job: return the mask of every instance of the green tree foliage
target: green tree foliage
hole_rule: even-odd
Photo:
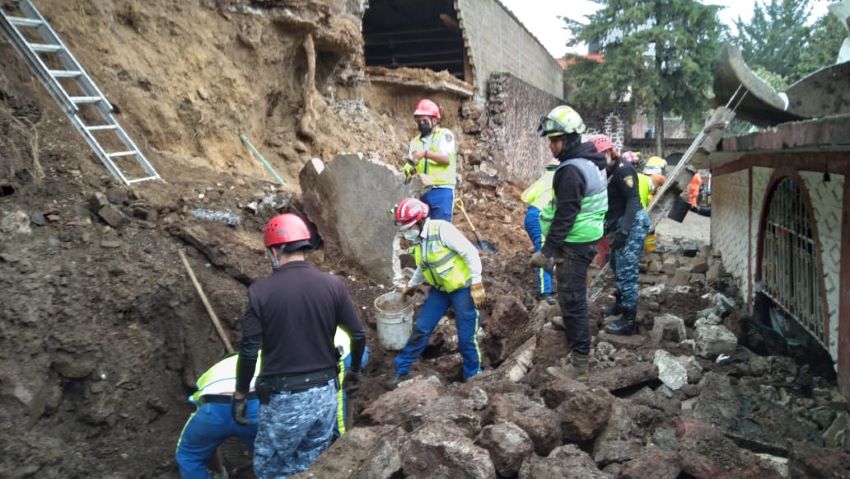
[[[798,79],[826,66],[834,64],[844,39],[847,38],[848,32],[835,15],[827,14],[816,21],[812,26],[812,31],[807,46],[803,48],[800,56],[799,63],[795,65],[793,78]]]
[[[602,8],[589,17],[589,23],[583,24],[567,19],[567,29],[571,31],[573,38],[570,45],[581,43],[598,46],[605,59],[601,63],[585,60],[570,67],[566,76],[571,87],[570,100],[585,108],[611,108],[620,102],[629,101],[634,108],[655,111],[656,136],[659,152],[663,141],[663,118],[665,114],[678,114],[689,120],[700,117],[706,106],[704,91],[709,90],[712,80],[712,65],[719,55],[723,28],[717,17],[717,7],[707,6],[696,0],[595,0]]]
[[[810,0],[763,0],[755,5],[752,18],[747,24],[739,17],[735,23],[738,30],[738,37],[731,40],[741,47],[743,56],[749,66],[754,69],[758,67],[778,75],[787,81],[793,82],[798,79],[795,67],[800,64],[801,58],[812,33],[810,27],[806,23],[811,13]]]

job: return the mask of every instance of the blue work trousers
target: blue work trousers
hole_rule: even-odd
[[[624,245],[618,249],[612,251],[610,261],[616,280],[616,288],[619,293],[620,305],[623,309],[632,310],[637,308],[638,296],[639,262],[644,249],[645,240],[650,227],[650,219],[645,210],[639,210],[636,215]]]
[[[451,222],[453,215],[454,192],[453,188],[433,187],[420,197],[420,200],[427,204],[430,210],[429,217],[432,219],[437,219]]]
[[[329,447],[337,415],[337,396],[335,381],[331,380],[326,385],[298,392],[283,392],[272,395],[268,404],[261,405],[259,427],[254,445],[254,470],[258,479],[285,479],[294,474],[308,469],[320,454]]]
[[[537,207],[529,205],[525,216],[524,227],[534,246],[534,252],[539,252],[543,245],[545,239],[542,232],[539,218],[541,211]],[[552,274],[541,268],[535,269],[535,292],[538,297],[545,294],[551,294],[553,290],[552,287]]]
[[[211,478],[206,466],[215,453],[216,449],[227,439],[231,437],[238,437],[249,449],[253,450],[255,437],[258,429],[258,422],[259,400],[255,399],[248,401],[246,417],[252,424],[245,426],[237,424],[231,416],[231,403],[203,403],[191,416],[184,427],[179,440],[176,453],[176,459],[182,479],[206,479]]]
[[[459,349],[463,359],[463,371],[464,379],[468,379],[481,371],[480,366],[480,351],[477,339],[477,333],[479,325],[479,314],[473,303],[469,286],[450,293],[446,293],[432,287],[423,305],[407,344],[395,360],[395,370],[396,374],[403,376],[408,374],[411,366],[418,359],[425,348],[433,331],[450,306],[454,307],[456,319],[456,330],[458,335]]]

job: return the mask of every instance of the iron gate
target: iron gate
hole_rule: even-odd
[[[822,276],[818,260],[819,254],[808,212],[801,191],[792,179],[786,177],[779,182],[774,191],[768,211],[763,235],[762,272],[763,292],[796,320],[820,341],[824,344],[824,311],[821,292]]]

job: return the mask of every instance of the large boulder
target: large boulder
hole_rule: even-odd
[[[519,473],[519,479],[609,479],[613,476],[599,470],[591,457],[576,446],[569,444],[554,449],[547,457],[533,456],[524,462]]]
[[[470,402],[453,395],[442,395],[435,400],[427,401],[410,413],[409,419],[412,428],[417,428],[425,424],[436,422],[449,422],[463,430],[468,437],[474,437],[481,430],[482,424],[481,417],[474,410]]]
[[[421,478],[468,479],[492,479],[497,473],[487,450],[476,446],[472,440],[466,437],[464,431],[448,423],[432,423],[414,431],[407,442],[402,446],[401,455],[404,477],[414,479]]]
[[[401,469],[401,465],[397,450],[399,438],[404,437],[404,431],[393,426],[378,426],[376,427],[357,427],[350,430],[337,441],[311,465],[310,469],[293,477],[302,478],[352,477],[389,478]],[[363,471],[369,471],[364,476]]]
[[[565,388],[557,389],[565,398],[558,404],[555,411],[560,417],[563,442],[579,443],[593,439],[602,429],[606,424],[611,414],[612,404],[614,397],[604,390],[586,388]],[[553,394],[551,387],[549,393],[550,399]]]
[[[713,359],[722,354],[730,354],[734,353],[737,346],[737,338],[729,329],[722,325],[700,325],[695,329],[694,338],[696,342],[696,351],[698,355],[704,358]]]
[[[488,450],[499,475],[509,477],[516,475],[525,458],[534,453],[534,447],[530,437],[521,427],[509,422],[486,426],[482,431],[477,440],[478,445]]]
[[[377,281],[389,283],[400,277],[401,271],[399,260],[399,240],[390,212],[394,205],[404,197],[417,196],[417,187],[412,183],[405,186],[403,174],[393,167],[377,160],[365,159],[360,154],[337,154],[328,164],[314,158],[304,166],[299,177],[305,211],[309,217],[317,226],[321,234],[339,248],[339,253],[359,265],[365,274]]]
[[[593,459],[601,467],[614,463],[621,463],[632,460],[642,455],[645,443],[651,438],[654,431],[668,420],[666,414],[658,410],[626,400],[616,399],[613,403],[610,417],[602,431],[595,439],[593,449]]]
[[[782,477],[776,469],[750,452],[740,448],[715,427],[695,420],[676,416],[673,421],[676,431],[676,436],[679,442],[679,454],[680,464],[683,472],[691,477],[773,479]]]
[[[495,394],[491,401],[495,422],[512,422],[527,432],[532,440],[537,454],[546,455],[561,443],[560,417],[553,411],[542,404],[533,400],[522,394],[515,393]]]
[[[674,451],[666,450],[656,447],[649,447],[640,455],[635,459],[626,463],[619,476],[620,479],[642,479],[646,478],[663,479],[674,479],[678,478],[681,472],[681,467],[679,464],[678,454]]]
[[[398,388],[380,396],[365,409],[362,414],[367,420],[375,424],[393,424],[397,425],[405,423],[409,419],[412,412],[417,410],[421,406],[440,397],[443,393],[443,386],[435,376],[426,377],[418,376],[400,384]]]
[[[640,362],[631,366],[623,367],[615,367],[604,369],[591,369],[589,377],[587,381],[589,385],[605,389],[612,392],[618,390],[635,386],[657,379],[658,375],[658,371],[655,365],[649,362]]]

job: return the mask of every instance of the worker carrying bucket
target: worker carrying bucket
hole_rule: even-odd
[[[408,375],[411,366],[419,357],[426,346],[433,331],[450,306],[454,307],[460,352],[463,358],[463,376],[465,380],[481,372],[481,356],[477,338],[479,323],[479,310],[485,299],[485,292],[482,280],[482,265],[477,249],[457,228],[447,221],[430,218],[428,204],[413,198],[405,198],[394,208],[394,220],[404,238],[412,244],[410,251],[418,267],[402,293],[403,296],[411,296],[419,285],[425,282],[430,286],[430,290],[404,348],[395,359],[395,372],[388,382],[388,387],[393,388]]]

